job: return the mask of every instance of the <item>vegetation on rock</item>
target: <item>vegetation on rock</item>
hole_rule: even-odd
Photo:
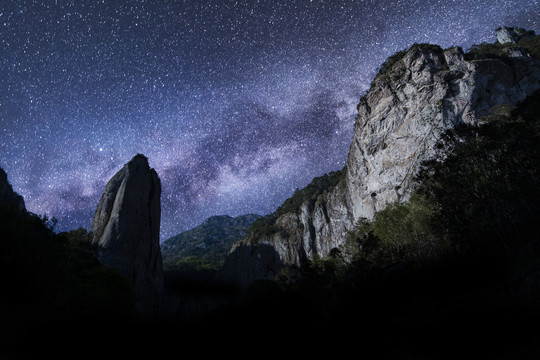
[[[410,262],[452,252],[496,253],[501,256],[515,256],[524,245],[536,246],[539,219],[540,199],[540,107],[540,91],[536,91],[506,116],[501,113],[497,116],[489,115],[490,121],[478,127],[463,125],[446,133],[436,147],[440,153],[437,158],[425,162],[416,178],[417,188],[407,202],[391,204],[383,210],[376,213],[372,221],[361,219],[355,229],[350,232],[345,250],[349,252],[348,257],[378,267],[384,267],[397,263]]]
[[[372,220],[362,219],[350,233],[344,246],[333,249],[328,257],[308,259],[300,269],[286,269],[273,281],[257,281],[248,287],[245,301],[254,307],[262,304],[312,325],[335,329],[344,324],[361,324],[362,329],[354,333],[364,340],[365,351],[373,351],[380,357],[395,358],[406,354],[412,358],[428,358],[474,351],[480,357],[500,356],[499,348],[503,348],[513,355],[538,353],[530,327],[539,318],[540,284],[539,278],[540,236],[540,90],[509,111],[504,111],[478,126],[462,126],[446,133],[437,145],[439,156],[422,164],[422,168],[416,179],[417,184],[409,200],[392,204],[375,214]],[[290,276],[292,271],[298,271],[302,276]]]
[[[303,203],[313,204],[317,199],[320,196],[336,187],[338,183],[345,180],[346,170],[346,166],[342,170],[334,171],[319,177],[314,178],[307,186],[302,189],[296,189],[292,196],[284,201],[284,203],[274,212],[258,219],[250,226],[247,232],[249,238],[253,240],[258,240],[265,236],[277,233],[287,236],[286,231],[276,226],[276,221],[279,217],[288,213],[293,213],[298,214]]]
[[[388,57],[385,61],[380,67],[372,83],[372,86],[375,82],[387,80],[393,69],[395,65],[399,63],[409,52],[415,51],[422,48],[436,51],[442,53],[443,50],[440,46],[426,43],[414,43],[413,45],[406,49],[399,51]],[[399,77],[399,75],[395,77]]]
[[[535,33],[530,33],[531,36],[520,38],[517,44],[511,43],[502,44],[498,42],[477,44],[472,46],[465,55],[466,60],[476,60],[493,58],[497,58],[503,60],[508,57],[508,50],[514,50],[525,49],[531,56],[537,59],[540,59],[540,35],[532,35]]]

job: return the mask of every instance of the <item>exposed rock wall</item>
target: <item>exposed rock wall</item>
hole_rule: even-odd
[[[306,201],[297,213],[286,213],[276,220],[276,228],[284,230],[258,238],[249,238],[234,245],[223,269],[222,276],[243,286],[256,279],[273,279],[285,266],[300,266],[303,259],[312,259],[314,255],[327,256],[331,250],[344,242],[348,232],[361,217],[370,218],[389,203],[405,199],[410,195],[411,178],[416,174],[420,162],[434,155],[433,147],[444,131],[460,123],[476,124],[498,106],[505,105],[513,106],[540,87],[540,62],[527,54],[468,61],[460,48],[443,49],[432,45],[413,45],[403,56],[377,75],[369,91],[360,101],[353,139],[348,156],[345,178],[332,189],[319,196],[316,201]]]
[[[391,68],[389,72],[375,81],[367,95],[358,106],[359,113],[355,126],[354,140],[349,151],[347,181],[347,202],[352,212],[354,222],[361,217],[371,218],[375,212],[384,208],[388,203],[406,197],[411,177],[415,174],[419,162],[434,155],[433,147],[444,131],[460,123],[477,124],[481,118],[500,105],[512,106],[540,87],[540,65],[538,61],[528,57],[466,61],[463,52],[458,48],[452,48],[445,51],[433,46],[415,46]]]
[[[135,313],[142,316],[154,316],[158,308],[163,286],[163,276],[161,252],[159,242],[160,219],[161,211],[160,206],[161,184],[156,172],[149,167],[147,159],[142,155],[137,155],[112,177],[106,186],[95,213],[91,229],[92,241],[97,247],[97,255],[100,262],[105,266],[117,270],[129,279],[133,285]]]

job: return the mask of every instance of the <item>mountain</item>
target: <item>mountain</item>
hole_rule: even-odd
[[[540,38],[533,33],[505,27],[498,29],[498,42],[474,46],[466,53],[459,47],[443,49],[437,45],[417,44],[392,56],[382,65],[367,94],[360,99],[353,137],[345,169],[317,178],[305,188],[297,192],[272,214],[256,221],[249,230],[246,238],[234,244],[221,273],[220,278],[245,286],[259,279],[274,279],[317,259],[326,258],[336,249],[344,246],[348,235],[364,219],[370,220],[390,204],[407,202],[416,186],[415,179],[425,161],[436,158],[443,159],[445,155],[438,153],[437,146],[448,132],[461,126],[479,127],[490,117],[509,111],[540,87]]]
[[[231,217],[226,215],[218,216],[213,216],[207,219],[197,227],[174,236],[164,241],[161,245],[163,260],[165,268],[169,269],[173,269],[182,264],[202,260],[208,266],[216,266],[222,263],[234,242],[241,240],[246,235],[246,231],[256,219],[261,217],[255,213],[236,217]]]

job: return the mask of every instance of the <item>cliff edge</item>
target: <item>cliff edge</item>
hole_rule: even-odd
[[[321,187],[319,178],[288,200],[274,213],[254,223],[246,238],[233,246],[220,275],[222,279],[244,286],[257,279],[273,279],[285,269],[299,268],[305,260],[328,256],[331,250],[343,244],[347,234],[361,218],[371,219],[375,213],[393,202],[407,200],[414,185],[412,181],[422,161],[435,157],[434,146],[444,132],[462,123],[476,125],[482,123],[482,118],[503,108],[512,107],[540,88],[540,60],[534,50],[521,46],[522,41],[516,36],[518,43],[504,42],[475,46],[467,54],[459,47],[444,49],[435,45],[417,44],[390,57],[381,67],[368,92],[360,101],[346,167],[332,176]],[[522,38],[526,45],[539,40],[529,32]],[[294,201],[296,206],[284,206]]]

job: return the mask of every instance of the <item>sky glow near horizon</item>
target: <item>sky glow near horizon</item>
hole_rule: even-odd
[[[162,211],[161,240],[198,225],[210,215],[269,214],[297,189],[307,185],[313,177],[344,167],[352,137],[357,103],[385,58],[417,42],[469,48],[474,43],[495,42],[495,29],[500,26],[517,26],[540,32],[540,3],[535,0],[458,0],[452,1],[396,0],[182,1],[168,0],[138,1],[48,1],[12,0],[0,2],[0,162],[15,190],[22,195],[30,212],[57,217],[60,231],[84,227],[89,229],[95,209],[107,181],[138,152],[145,155],[162,180]]]

